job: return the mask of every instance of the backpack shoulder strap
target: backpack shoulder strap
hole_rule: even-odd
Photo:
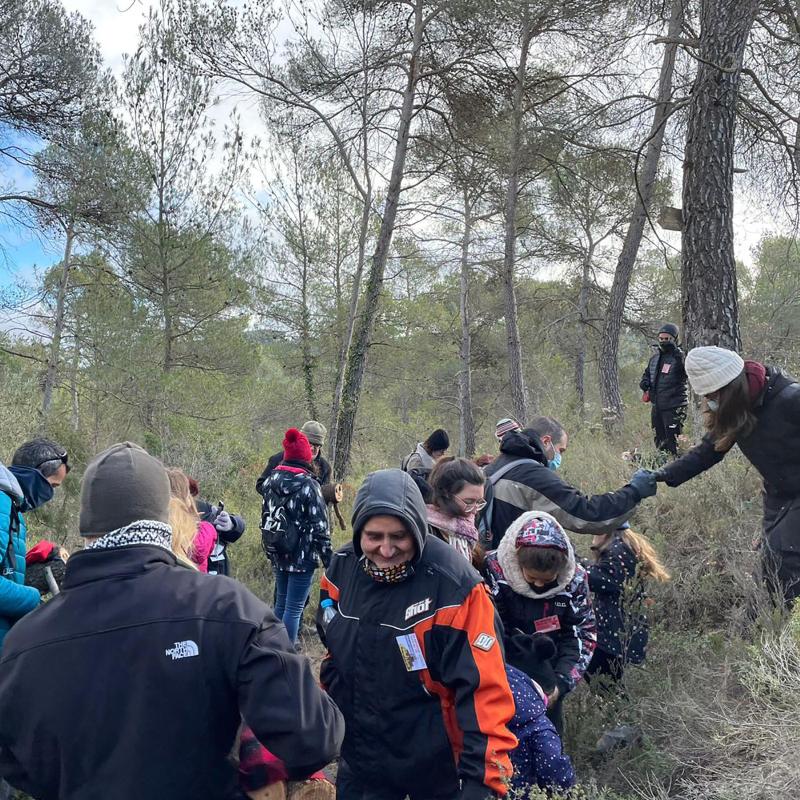
[[[19,519],[20,507],[16,498],[7,492],[3,492],[8,496],[10,501],[9,516],[10,521],[8,531],[8,541],[6,549],[2,556],[0,563],[0,574],[4,574],[8,571],[16,572],[16,559],[14,547],[14,535],[19,532]]]
[[[513,468],[522,464],[541,464],[533,459],[516,459],[504,465],[487,477],[488,487],[488,495],[487,504],[484,509],[478,522],[479,537],[482,544],[486,547],[491,545],[494,498],[494,492],[493,488],[502,477]]]
[[[493,486],[508,472],[513,468],[519,465],[526,464],[534,464],[542,466],[537,460],[524,458],[514,460],[504,465],[487,477],[488,480]]]

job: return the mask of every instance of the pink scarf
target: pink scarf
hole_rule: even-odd
[[[476,511],[464,516],[451,516],[442,512],[439,508],[433,505],[426,505],[427,515],[429,524],[439,529],[473,543],[477,543],[479,538],[479,534],[475,524]]]

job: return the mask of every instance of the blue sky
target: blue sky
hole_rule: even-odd
[[[138,26],[151,6],[157,4],[151,0],[117,3],[112,0],[62,0],[66,10],[79,13],[92,22],[105,64],[118,77],[123,69],[123,54],[135,50]],[[62,237],[56,231],[36,233],[23,227],[10,225],[8,219],[0,215],[0,290],[19,281],[31,281],[36,268],[45,269],[59,260],[63,245]],[[747,262],[751,262],[751,250],[766,230],[777,230],[781,225],[758,207],[756,198],[748,197],[745,192],[737,191],[734,222],[737,256]],[[230,99],[215,109],[220,120],[224,120],[233,106],[238,106],[246,133],[263,134],[263,129],[255,103],[246,101],[237,103]],[[20,167],[7,162],[0,162],[0,186],[4,188],[33,189],[33,178]],[[664,237],[672,247],[680,248],[680,236],[665,234]],[[676,187],[675,205],[680,203],[679,185]]]

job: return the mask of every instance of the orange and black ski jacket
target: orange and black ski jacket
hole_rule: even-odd
[[[337,613],[325,626],[320,610],[317,628],[329,651],[321,669],[321,681],[346,717],[346,732],[342,756],[356,776],[367,785],[384,785],[393,793],[432,797],[457,793],[461,787],[463,796],[505,795],[512,770],[508,755],[517,742],[506,726],[514,715],[514,702],[505,673],[500,624],[482,579],[458,553],[440,540],[429,537],[410,577],[397,584],[378,583],[368,576],[352,543],[335,553],[321,584],[321,600],[332,599]]]

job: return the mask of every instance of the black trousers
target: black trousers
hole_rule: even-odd
[[[655,444],[658,449],[677,456],[677,438],[682,432],[686,416],[686,406],[669,409],[659,409],[654,402],[651,409],[651,423],[654,433]]]
[[[625,663],[622,656],[617,656],[598,648],[594,652],[583,678],[595,693],[609,695],[621,693],[622,689],[621,683],[624,675]],[[594,678],[599,679],[592,683]]]
[[[564,696],[560,695],[559,696],[555,703],[548,704],[546,715],[551,721],[560,738],[564,736],[564,723],[563,708]]]
[[[458,796],[458,791],[441,794],[422,794],[408,793],[404,791],[394,791],[383,785],[368,786],[357,777],[344,760],[340,759],[338,767],[336,783],[336,800],[404,800],[407,795],[411,800],[454,800]],[[413,764],[409,764],[409,770],[413,772]]]
[[[762,573],[765,584],[776,600],[782,599],[785,605],[790,606],[800,595],[800,497],[789,499],[766,495],[764,499],[764,539],[762,543]]]

